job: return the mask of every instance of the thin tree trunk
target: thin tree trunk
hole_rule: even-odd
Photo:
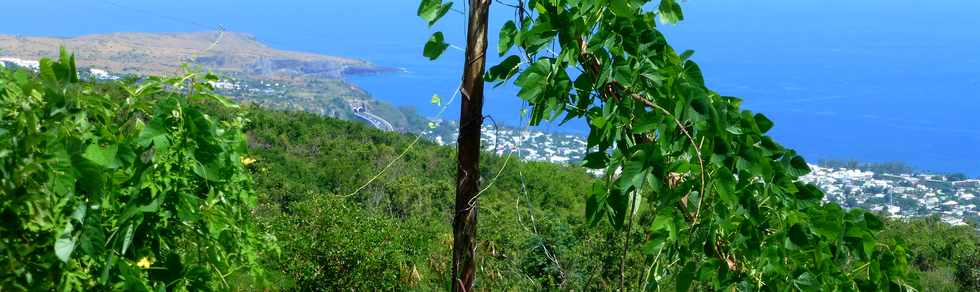
[[[490,0],[469,0],[470,5],[467,32],[466,60],[464,68],[461,92],[463,96],[461,105],[459,133],[457,143],[458,153],[457,176],[457,188],[455,202],[455,213],[453,223],[454,240],[453,245],[453,291],[471,291],[474,283],[476,267],[475,262],[478,198],[480,173],[479,169],[481,128],[483,120],[484,83],[483,78],[485,70],[485,55],[487,47],[487,29]]]
[[[634,193],[631,199],[630,205],[628,210],[629,214],[625,235],[623,249],[621,257],[620,268],[620,292],[626,292],[625,270],[626,262],[629,248],[630,244],[630,240],[631,228],[633,224],[633,217],[634,215],[633,211],[635,207],[635,196],[639,195],[638,193]],[[634,192],[638,192],[635,189]]]

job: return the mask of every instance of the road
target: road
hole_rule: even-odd
[[[394,131],[394,128],[391,123],[380,117],[368,111],[367,107],[358,101],[348,100],[348,104],[351,108],[356,116],[360,118],[369,122],[373,126],[378,129],[385,131]]]

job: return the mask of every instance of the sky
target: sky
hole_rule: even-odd
[[[966,173],[980,177],[980,36],[980,1],[964,0],[911,1],[907,0],[805,0],[787,1],[765,0],[691,0],[683,2],[685,22],[660,27],[677,50],[692,49],[710,88],[723,94],[745,98],[744,108],[766,114],[777,123],[771,134],[783,144],[801,151],[811,161],[822,159],[854,159],[873,162],[904,161],[923,170]],[[421,56],[422,46],[433,30],[415,16],[417,0],[312,1],[286,0],[273,1],[103,0],[33,0],[4,3],[7,12],[0,20],[0,34],[67,36],[123,31],[179,32],[215,30],[219,25],[228,30],[249,33],[273,47],[358,58],[384,66],[405,68],[409,72],[388,76],[357,77],[350,79],[380,100],[417,107],[424,114],[433,115],[438,109],[428,103],[432,93],[450,97],[459,80],[464,54],[451,48],[439,61],[431,62]],[[520,102],[511,86],[489,91],[486,111],[504,124],[518,125]],[[464,17],[452,11],[435,29],[446,31],[448,43],[463,45]],[[497,3],[491,13],[491,27],[498,27],[513,14]],[[564,127],[544,126],[550,130],[581,133],[587,130],[580,121]],[[495,33],[491,33],[491,47],[495,46]],[[445,117],[456,116],[455,107]]]

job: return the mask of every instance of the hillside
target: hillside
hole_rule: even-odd
[[[237,108],[222,97],[197,91],[186,97],[180,87],[169,92],[161,87],[181,78],[135,84],[122,82],[81,81],[73,75],[74,63],[68,57],[57,63],[45,63],[40,74],[0,68],[0,116],[13,118],[0,120],[0,175],[0,184],[2,221],[0,249],[0,288],[7,290],[86,290],[170,288],[230,290],[440,290],[448,284],[451,208],[453,195],[454,149],[428,142],[413,143],[414,136],[381,131],[359,124],[307,113],[272,110],[247,104]],[[479,174],[486,188],[480,200],[479,288],[490,291],[539,290],[611,290],[618,287],[619,265],[642,266],[649,255],[642,238],[657,235],[646,230],[626,235],[607,221],[586,223],[587,195],[595,179],[582,168],[542,162],[523,162],[485,154]],[[904,268],[906,254],[925,291],[976,290],[980,285],[980,240],[972,226],[953,227],[934,219],[872,221],[884,228],[882,242],[894,244],[902,262],[886,268]],[[656,217],[648,213],[638,216],[637,226],[656,226]],[[624,271],[629,278],[642,279],[643,268]],[[678,284],[666,278],[659,283],[671,289]],[[190,244],[210,244],[205,253]],[[858,210],[849,214],[871,215]]]
[[[353,101],[365,105],[368,110],[390,122],[396,130],[405,131],[419,128],[426,122],[410,108],[399,108],[387,103],[375,100],[366,92],[343,79],[350,74],[377,74],[392,70],[362,60],[300,52],[277,50],[262,43],[251,35],[233,32],[148,33],[138,32],[122,32],[66,38],[0,35],[0,67],[8,63],[37,69],[37,60],[44,57],[57,57],[60,47],[65,47],[77,57],[82,72],[100,79],[113,79],[128,75],[145,76],[149,75],[164,76],[184,73],[183,64],[191,65],[192,69],[212,70],[223,79],[214,85],[220,94],[271,108],[310,112],[347,120],[358,120],[348,103]]]
[[[249,107],[246,116],[252,121],[246,130],[250,152],[257,161],[250,166],[260,200],[257,216],[262,226],[276,235],[282,247],[282,258],[268,257],[269,269],[280,273],[273,279],[277,288],[285,290],[336,289],[377,290],[406,289],[439,290],[447,281],[450,259],[445,250],[451,242],[452,179],[455,169],[453,148],[422,141],[408,150],[402,159],[395,159],[415,138],[409,135],[380,131],[361,124],[296,112],[271,111],[260,107]],[[592,229],[585,225],[583,192],[589,190],[592,179],[583,168],[540,162],[523,162],[486,154],[482,174],[489,187],[481,203],[483,229],[480,248],[487,274],[480,276],[487,290],[506,290],[521,287],[604,287],[615,273],[600,274],[595,271],[611,268],[618,258],[611,252],[594,246],[616,241],[619,237],[609,228]],[[393,159],[394,164],[369,185],[355,193],[364,184],[380,173]],[[548,257],[557,257],[558,265]]]
[[[36,60],[45,57],[56,57],[60,46],[66,47],[77,56],[81,67],[92,67],[123,74],[154,75],[181,74],[180,64],[190,63],[203,65],[213,70],[256,78],[293,78],[305,75],[312,75],[336,79],[349,72],[369,72],[380,69],[376,66],[360,60],[306,53],[277,50],[269,47],[247,34],[231,32],[149,33],[139,32],[122,32],[117,33],[90,35],[67,38],[0,35],[0,55]]]
[[[285,290],[309,289],[406,290],[410,289],[439,290],[445,282],[450,258],[446,252],[451,242],[451,213],[455,149],[424,141],[409,150],[404,157],[360,192],[353,192],[375,176],[412,142],[413,136],[379,131],[363,125],[302,113],[292,113],[253,107],[245,109],[252,124],[246,129],[251,153],[258,161],[250,167],[261,199],[257,219],[280,239],[283,255],[267,257],[268,269],[278,273],[273,280],[275,288]],[[486,291],[539,290],[609,290],[617,288],[618,268],[623,235],[605,223],[592,228],[585,221],[586,195],[594,180],[583,168],[552,163],[509,161],[498,155],[484,155],[480,174],[490,187],[481,199],[480,273],[477,282]],[[905,243],[924,291],[971,290],[980,286],[980,238],[973,226],[952,226],[935,217],[888,220],[882,238]],[[630,265],[640,265],[645,256],[639,243],[634,243],[627,260]],[[647,234],[637,234],[636,241]],[[943,234],[937,237],[920,234]]]

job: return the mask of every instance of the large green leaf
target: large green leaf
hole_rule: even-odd
[[[583,164],[584,167],[592,169],[605,169],[609,162],[609,158],[607,153],[601,152],[594,152],[586,155]]]
[[[810,239],[808,234],[804,225],[800,224],[794,224],[789,231],[789,239],[795,244],[802,247],[807,247],[810,243]]]
[[[720,199],[730,205],[735,205],[739,201],[734,189],[735,183],[734,177],[727,168],[720,168],[715,175],[715,179],[712,183]]]
[[[674,0],[661,0],[659,7],[659,15],[662,22],[671,24],[676,23],[684,19],[683,13],[681,8],[679,4]]]
[[[424,47],[423,56],[427,57],[431,60],[438,59],[449,46],[444,40],[444,36],[442,32],[435,32],[430,38],[427,42]]]
[[[204,98],[215,101],[222,105],[223,107],[230,108],[237,108],[240,106],[229,98],[223,95],[216,94],[211,92],[203,92],[198,94]]]
[[[806,184],[798,183],[797,186],[798,191],[796,193],[796,197],[800,199],[807,200],[821,199],[823,196],[823,192],[816,186],[812,184]]]
[[[802,156],[795,155],[789,159],[790,173],[795,176],[802,176],[808,174],[811,170],[805,160]]]
[[[875,215],[869,212],[865,212],[867,213],[864,213],[864,219],[869,229],[877,231],[883,230],[884,226],[883,222]]]
[[[44,58],[39,61],[39,73],[43,80],[50,82],[57,82],[58,80],[54,67],[54,62],[46,58]]]
[[[57,238],[55,242],[54,247],[55,254],[60,261],[67,263],[70,259],[71,255],[75,248],[78,236],[73,234],[74,229],[71,223],[67,223],[65,227],[58,233]]]
[[[517,29],[516,24],[512,21],[507,21],[502,27],[499,33],[498,52],[499,56],[502,56],[508,52],[513,46],[517,37]]]
[[[225,166],[221,160],[216,160],[205,164],[200,162],[196,163],[193,169],[195,174],[209,181],[217,182],[222,180],[226,178],[224,170]]]
[[[448,12],[451,8],[453,4],[451,1],[447,3],[443,4],[441,0],[422,0],[418,8],[417,15],[427,22],[430,27],[433,25]]]
[[[596,183],[593,187],[586,203],[586,217],[589,223],[593,225],[597,224],[602,218],[607,208],[606,201],[607,191],[602,184]]]
[[[769,131],[773,127],[774,123],[761,113],[757,113],[754,117],[756,123],[761,133],[765,133]]]
[[[82,232],[78,240],[78,245],[85,254],[90,255],[100,255],[103,251],[103,246],[106,240],[104,230],[96,224],[85,224],[82,230]]]
[[[521,33],[520,41],[526,53],[531,54],[535,54],[550,44],[557,35],[557,32],[550,22],[536,22],[526,31]]]
[[[611,0],[609,5],[615,15],[620,16],[632,16],[634,9],[631,4],[632,0]]]
[[[627,217],[626,215],[630,210],[630,197],[619,189],[614,188],[608,191],[607,203],[610,211],[609,215],[610,221],[616,229],[621,229],[625,226]]]
[[[540,95],[545,92],[548,86],[548,79],[551,73],[552,60],[547,58],[536,61],[527,68],[525,68],[514,83],[522,88],[521,89],[518,94],[519,97],[530,102],[535,102]]]
[[[698,86],[704,86],[704,79],[700,68],[694,61],[687,60],[684,64],[684,68],[686,76],[693,82]]]
[[[638,187],[642,185],[649,171],[647,168],[646,161],[642,160],[631,160],[626,162],[623,166],[619,181],[619,187],[624,190]]]
[[[83,157],[101,167],[108,169],[115,169],[123,165],[117,156],[118,145],[114,144],[103,146],[96,144],[89,144],[82,155]]]
[[[520,58],[514,55],[511,55],[496,65],[491,67],[488,71],[485,77],[485,81],[491,82],[498,81],[504,81],[510,78],[518,71],[519,67],[521,61]]]
[[[816,214],[813,218],[811,227],[815,233],[832,240],[836,240],[841,237],[841,233],[843,229],[843,213],[841,208],[835,204],[829,204],[823,208],[823,212]]]
[[[676,291],[681,292],[685,292],[689,291],[697,269],[697,265],[693,262],[687,262],[684,266],[682,270],[677,274],[676,281]]]

